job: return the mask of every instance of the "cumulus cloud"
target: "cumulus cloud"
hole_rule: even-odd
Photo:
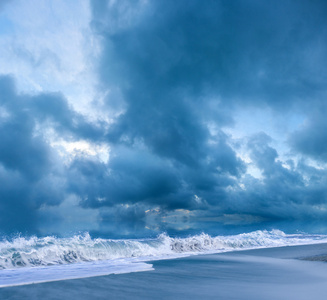
[[[49,127],[62,136],[67,136],[72,139],[76,138],[93,139],[99,136],[98,127],[86,123],[82,116],[70,109],[64,97],[59,94],[40,94],[32,96],[17,93],[14,81],[10,76],[0,76],[0,109],[1,113],[0,128],[1,141],[0,146],[0,173],[1,179],[0,200],[1,214],[0,229],[6,231],[16,231],[37,230],[37,211],[43,205],[57,205],[65,199],[67,178],[64,177],[65,172],[63,163],[57,153],[49,144],[47,132]]]
[[[326,169],[317,162],[326,162],[326,129],[325,112],[327,46],[326,39],[326,4],[321,1],[283,1],[271,3],[259,1],[131,1],[91,1],[92,13],[92,38],[98,40],[101,47],[95,69],[97,77],[97,95],[104,95],[101,114],[107,114],[106,121],[92,122],[71,108],[63,94],[46,92],[32,95],[16,92],[13,80],[6,76],[0,79],[0,130],[2,141],[0,145],[0,175],[6,184],[0,187],[1,214],[8,216],[0,220],[3,230],[36,230],[47,211],[55,222],[63,221],[55,216],[75,207],[77,217],[90,212],[93,221],[100,225],[91,227],[98,234],[102,230],[113,234],[121,229],[122,235],[173,228],[177,230],[205,227],[206,222],[260,222],[264,220],[326,218]],[[282,127],[291,128],[287,141],[283,141],[283,156],[270,135],[258,126],[256,133],[243,136],[237,140],[227,133],[239,121],[234,118],[242,111],[250,112],[242,120],[258,124],[250,110],[255,108],[263,123],[268,111],[279,118]],[[109,153],[104,160],[95,155],[75,155],[65,163],[52,137],[70,144],[83,142],[102,146]],[[12,221],[12,216],[19,205],[26,213]],[[293,121],[301,116],[307,121],[300,127]],[[253,177],[249,170],[255,167],[261,176]]]
[[[178,197],[187,203],[184,207],[195,209],[191,195],[199,195],[206,203],[222,211],[229,209],[240,212],[243,208],[234,206],[232,201],[241,201],[238,197],[246,198],[247,213],[255,213],[270,217],[287,217],[287,207],[304,200],[298,195],[304,191],[304,180],[296,166],[291,170],[278,160],[278,151],[269,145],[270,137],[265,134],[260,134],[250,139],[247,145],[252,161],[263,174],[263,180],[257,180],[245,174],[247,164],[238,157],[231,138],[224,133],[224,127],[233,126],[233,113],[243,108],[255,107],[270,108],[279,114],[289,113],[291,109],[296,113],[311,111],[308,101],[317,106],[322,100],[325,84],[320,61],[326,61],[326,45],[320,27],[320,22],[326,23],[324,17],[325,5],[320,2],[313,4],[306,2],[263,3],[259,1],[244,2],[212,1],[201,2],[197,1],[159,1],[153,2],[137,1],[109,2],[93,2],[93,29],[102,39],[102,55],[99,64],[99,77],[103,89],[119,89],[125,110],[110,127],[107,138],[114,148],[124,146],[135,151],[134,160],[146,161],[137,151],[149,152],[159,160],[165,161],[179,180],[176,184],[179,192],[185,187],[190,193],[187,198]],[[241,193],[236,193],[243,179],[246,184]],[[257,202],[261,198],[262,210],[250,204]],[[108,108],[115,100],[108,97],[106,101]],[[278,206],[283,207],[280,212],[268,209]]]
[[[161,98],[167,95],[165,103],[178,102],[175,97],[198,98],[206,91],[222,97],[224,104],[236,101],[262,103],[269,102],[270,106],[284,107],[294,101],[298,102],[301,98],[315,96],[324,89],[324,77],[325,71],[319,62],[326,60],[326,43],[324,39],[324,30],[321,25],[326,23],[325,17],[326,7],[322,2],[311,3],[306,1],[299,3],[292,1],[273,3],[263,3],[259,1],[242,2],[212,1],[201,2],[197,1],[158,1],[154,2],[138,1],[94,1],[93,6],[93,27],[104,39],[100,76],[104,84],[117,85],[131,93],[126,99],[130,105],[131,97],[144,101],[162,102]]]
[[[327,162],[327,152],[326,148],[327,140],[327,124],[326,113],[327,109],[326,104],[323,102],[312,109],[308,115],[306,120],[302,126],[290,136],[290,143],[294,150],[304,155],[320,161]]]
[[[285,162],[279,160],[277,151],[270,146],[271,138],[262,132],[250,138],[247,145],[250,151],[252,160],[253,160],[264,176],[260,179],[247,175],[242,180],[244,188],[235,192],[233,196],[235,201],[234,206],[231,202],[232,210],[262,217],[273,220],[286,219],[290,220],[295,219],[310,219],[314,218],[321,219],[326,218],[326,209],[325,205],[326,191],[324,186],[326,181],[326,170],[316,168],[309,165],[304,159],[296,163],[292,159]]]

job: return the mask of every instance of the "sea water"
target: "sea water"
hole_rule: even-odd
[[[264,231],[258,231],[234,235],[212,237],[206,233],[185,238],[173,238],[161,233],[157,238],[151,239],[118,240],[97,238],[93,240],[89,234],[77,235],[70,238],[44,237],[31,237],[27,238],[19,237],[9,240],[4,239],[0,243],[0,287],[16,286],[37,283],[98,276],[104,275],[145,271],[153,271],[153,265],[148,262],[202,254],[219,253],[251,249],[266,248],[286,246],[327,243],[327,235],[299,234],[286,234],[280,230]]]

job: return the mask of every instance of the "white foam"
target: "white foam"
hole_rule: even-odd
[[[148,271],[153,270],[152,265],[144,262],[131,262],[120,260],[116,260],[112,261],[102,261],[82,263],[71,264],[40,267],[31,267],[16,269],[10,269],[2,270],[0,274],[0,288],[4,287],[24,285],[48,282],[64,280],[82,278],[101,276],[112,274],[120,274],[133,272]]]
[[[79,278],[139,271],[152,270],[152,265],[145,263],[146,261],[180,257],[204,253],[216,253],[249,249],[320,243],[327,243],[327,235],[287,234],[279,230],[267,231],[263,230],[236,235],[212,237],[206,234],[202,234],[183,238],[172,238],[163,233],[154,239],[122,240],[100,239],[92,239],[89,234],[79,235],[69,238],[44,237],[40,238],[35,237],[25,238],[21,237],[11,240],[3,240],[0,244],[0,287],[66,279]]]

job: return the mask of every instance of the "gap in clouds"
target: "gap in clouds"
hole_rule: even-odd
[[[25,4],[13,1],[1,8],[0,16],[9,18],[16,33],[5,32],[0,35],[0,43],[13,46],[2,50],[13,66],[1,68],[0,93],[0,176],[3,183],[0,188],[0,231],[4,233],[27,233],[68,235],[80,230],[87,230],[98,236],[148,236],[164,231],[180,234],[205,231],[234,230],[238,224],[251,229],[279,222],[326,220],[325,120],[326,70],[322,67],[326,59],[326,5],[319,1],[264,3],[260,1],[178,1],[98,1],[86,2],[75,11],[75,5],[61,1],[51,9],[40,0],[26,12],[31,18],[43,11],[50,21],[19,20],[20,8],[14,13],[14,8]],[[49,30],[49,35],[39,30],[43,26]]]

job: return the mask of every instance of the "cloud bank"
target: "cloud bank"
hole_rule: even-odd
[[[13,78],[3,74],[0,80],[0,175],[2,184],[0,188],[0,229],[4,232],[26,231],[37,232],[55,231],[56,222],[67,222],[67,214],[62,210],[71,210],[71,228],[115,235],[148,234],[164,230],[204,229],[208,221],[226,222],[231,219],[258,223],[264,220],[306,220],[326,218],[326,136],[327,124],[325,120],[326,74],[325,66],[327,57],[326,24],[327,5],[322,1],[280,1],[269,3],[248,1],[92,1],[90,28],[101,49],[94,67],[97,84],[97,95],[103,95],[92,104],[108,118],[91,122],[87,116],[74,110],[63,94],[46,92],[30,95],[18,92]],[[276,140],[258,126],[255,134],[236,136],[240,121],[235,117],[242,111],[250,112],[242,122],[258,124],[251,114],[251,110],[261,111],[263,120],[268,112],[279,119],[285,128],[293,128],[278,138],[282,148],[275,147]],[[55,140],[77,143],[82,141],[91,145],[106,145],[109,159],[104,160],[81,151],[66,158]],[[89,212],[97,225],[90,229],[88,222],[78,227],[72,225],[84,212]],[[65,204],[72,196],[74,200],[71,208]],[[303,123],[293,123],[296,118],[304,119]],[[45,220],[48,213],[52,221]]]

